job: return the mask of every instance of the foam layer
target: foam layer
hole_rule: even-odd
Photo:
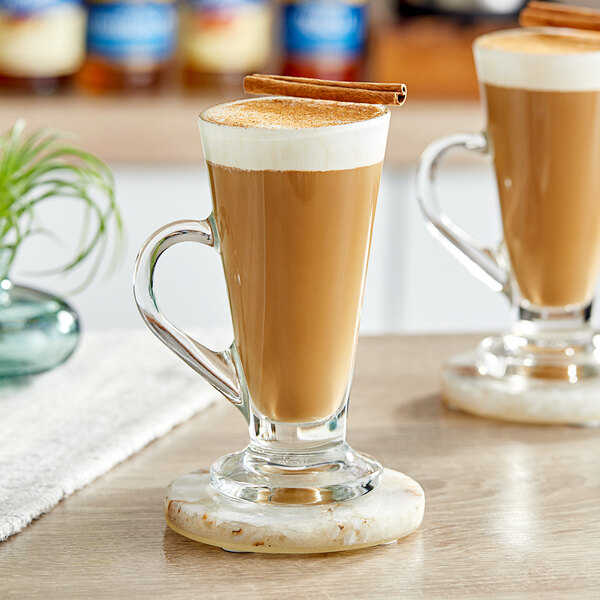
[[[313,100],[303,100],[275,97],[247,99],[210,108],[200,116],[199,125],[206,160],[219,165],[246,170],[272,170],[321,171],[342,170],[372,165],[383,161],[390,117],[389,111],[381,106]]]
[[[551,28],[526,28],[497,32],[480,37],[475,41],[474,48],[475,60],[480,81],[496,86],[544,91],[600,91],[600,34],[575,30]]]
[[[248,128],[285,129],[302,129],[341,125],[370,119],[379,116],[385,112],[385,108],[377,105],[310,100],[301,100],[284,97],[262,98],[258,101],[248,100],[218,105],[206,110],[201,117],[206,120],[223,125]]]

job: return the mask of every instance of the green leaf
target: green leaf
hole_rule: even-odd
[[[0,251],[9,253],[0,262],[0,277],[6,277],[22,243],[32,235],[42,232],[57,240],[57,234],[35,224],[37,219],[36,211],[40,204],[55,199],[71,199],[82,204],[84,210],[75,255],[62,265],[45,273],[69,272],[88,263],[87,271],[82,282],[77,289],[82,289],[91,281],[98,271],[104,258],[110,231],[115,230],[113,256],[110,262],[108,272],[114,269],[120,258],[124,237],[122,219],[115,199],[114,180],[111,170],[101,159],[72,145],[67,134],[44,128],[25,135],[25,122],[19,119],[10,130],[0,137]]]

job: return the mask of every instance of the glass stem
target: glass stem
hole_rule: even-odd
[[[512,333],[528,338],[544,346],[546,342],[552,342],[554,346],[561,338],[568,338],[570,343],[577,342],[581,343],[591,338],[593,334],[591,326],[592,303],[563,307],[538,307],[529,305],[525,303],[520,303],[515,305],[516,318],[512,328]]]
[[[325,452],[329,453],[342,452],[345,445],[347,402],[345,402],[343,408],[331,418],[321,423],[309,424],[296,424],[276,423],[252,413],[249,426],[250,440],[248,450],[254,454],[293,466],[294,462],[304,467],[311,462],[311,457],[315,457],[315,462],[320,462],[317,456]]]

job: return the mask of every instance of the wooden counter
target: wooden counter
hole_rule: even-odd
[[[156,96],[108,97],[91,97],[79,95],[68,95],[43,98],[28,96],[0,96],[0,131],[5,131],[17,118],[24,117],[30,126],[50,125],[59,129],[76,133],[82,147],[99,155],[109,162],[158,163],[189,163],[201,160],[202,152],[196,124],[196,116],[210,105],[228,100],[234,97],[189,95],[174,92]],[[477,131],[483,126],[483,117],[477,101],[436,101],[414,100],[409,99],[404,107],[394,109],[386,159],[388,165],[414,164],[427,144],[437,137],[462,131]]]
[[[349,440],[355,447],[379,457],[386,465],[406,471],[423,485],[427,496],[426,516],[420,530],[397,544],[349,553],[300,557],[232,554],[179,537],[165,526],[162,511],[163,489],[174,476],[209,464],[221,454],[241,447],[248,440],[242,418],[223,400],[74,495],[19,534],[0,545],[0,582],[3,598],[170,598],[194,598],[259,600],[370,598],[571,598],[597,598],[600,587],[600,430],[594,429],[511,425],[478,419],[444,409],[438,397],[438,372],[444,356],[475,344],[476,337],[375,337],[361,340],[349,421]]]

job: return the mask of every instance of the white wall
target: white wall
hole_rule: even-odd
[[[427,231],[415,199],[413,187],[414,169],[384,170],[373,242],[362,322],[362,333],[480,330],[499,329],[508,321],[508,310],[505,300],[474,279]],[[161,225],[176,219],[205,217],[210,211],[210,199],[206,172],[202,166],[150,166],[118,165],[114,168],[119,201],[127,230],[127,248],[119,269],[108,279],[102,274],[82,293],[70,298],[88,329],[143,327],[134,304],[131,289],[131,274],[136,251],[147,236]],[[157,274],[157,294],[163,309],[181,327],[225,327],[230,322],[219,257],[209,249],[188,243],[171,249],[161,259]],[[468,231],[483,241],[496,242],[499,238],[499,219],[491,170],[483,163],[469,166],[449,167],[441,171],[439,188],[447,211]],[[69,244],[62,247],[49,240],[38,238],[28,242],[13,271],[13,279],[62,293],[74,286],[77,278],[31,276],[26,272],[47,266],[67,257]],[[78,227],[79,214],[72,204],[46,205],[43,215],[44,224],[61,232],[61,238],[74,240]]]

